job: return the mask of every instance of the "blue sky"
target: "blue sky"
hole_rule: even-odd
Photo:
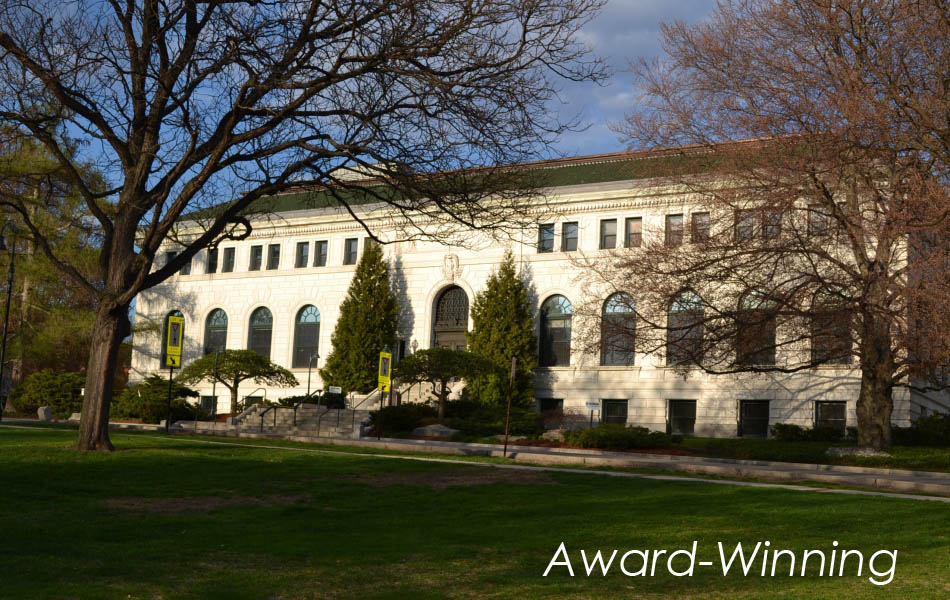
[[[606,59],[614,72],[604,87],[591,84],[578,84],[566,85],[563,90],[561,111],[566,115],[580,114],[582,121],[590,125],[586,131],[566,134],[555,148],[563,155],[572,156],[621,151],[626,149],[615,133],[609,130],[608,123],[620,121],[636,102],[637,94],[631,75],[624,71],[630,61],[642,56],[650,58],[661,55],[660,39],[660,23],[678,20],[693,22],[704,19],[714,8],[715,0],[609,0],[603,10],[583,31],[584,40],[592,46],[596,54]]]

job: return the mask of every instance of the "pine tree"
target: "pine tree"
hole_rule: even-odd
[[[532,313],[528,299],[527,289],[518,276],[512,253],[508,251],[499,268],[490,275],[485,288],[476,294],[471,311],[473,329],[468,334],[468,349],[496,364],[504,375],[493,374],[471,379],[467,383],[467,388],[484,402],[501,404],[507,402],[511,359],[516,356],[518,360],[514,387],[513,404],[528,407],[533,401],[533,371],[536,365],[536,340],[533,334]]]
[[[377,371],[380,351],[386,346],[394,347],[399,306],[395,295],[390,287],[389,269],[383,258],[382,248],[374,244],[364,250],[345,298],[340,308],[340,315],[332,336],[332,351],[320,373],[324,383],[341,387],[345,393],[352,391],[367,393],[377,386]]]

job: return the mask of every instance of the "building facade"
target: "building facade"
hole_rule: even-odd
[[[612,249],[640,244],[648,235],[661,235],[684,242],[684,223],[702,227],[703,216],[684,193],[662,178],[631,178],[631,165],[650,158],[624,153],[550,162],[539,167],[550,169],[555,185],[548,191],[537,231],[528,232],[521,241],[504,244],[472,234],[463,247],[420,241],[385,244],[384,249],[401,309],[396,356],[432,346],[463,348],[470,321],[468,306],[510,248],[528,283],[539,341],[539,366],[535,378],[536,408],[587,414],[590,401],[601,407],[594,418],[655,429],[715,436],[764,435],[772,424],[855,426],[855,405],[861,377],[852,365],[831,365],[793,374],[706,375],[696,369],[687,375],[667,365],[667,357],[614,350],[604,353],[578,343],[580,333],[599,324],[581,322],[574,313],[577,304],[591,300],[577,256],[595,257]],[[159,330],[167,315],[179,313],[186,319],[183,365],[217,348],[258,350],[295,373],[301,385],[294,389],[255,389],[252,381],[245,382],[239,395],[276,399],[322,388],[317,369],[331,349],[330,338],[357,262],[369,239],[363,226],[339,208],[311,208],[285,203],[276,216],[255,223],[251,236],[241,242],[224,242],[214,251],[201,251],[180,274],[137,297],[132,381],[163,370]],[[896,390],[893,424],[904,426],[922,413],[950,411],[946,395],[926,397]],[[228,392],[218,385],[214,400],[210,382],[197,387],[206,405],[215,402],[219,413],[228,409]],[[367,207],[362,217],[383,239],[390,239],[386,218]],[[604,319],[623,319],[624,303],[603,297]]]

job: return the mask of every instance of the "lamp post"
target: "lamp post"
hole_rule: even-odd
[[[310,392],[311,374],[313,363],[316,358],[317,362],[319,358],[319,354],[315,352],[316,353],[311,354],[308,363],[307,391],[306,396],[309,402]]]
[[[10,255],[10,261],[8,273],[8,283],[4,324],[2,339],[2,344],[0,344],[0,395],[0,421],[6,406],[7,395],[3,393],[3,370],[5,361],[6,347],[9,325],[9,319],[14,277],[14,265],[16,250],[16,242],[18,230],[14,222],[8,221],[0,230],[0,251],[7,249],[5,235],[5,233],[8,227],[12,230],[13,236],[12,242],[9,247]]]

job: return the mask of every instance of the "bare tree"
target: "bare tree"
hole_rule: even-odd
[[[107,427],[113,367],[120,341],[129,333],[128,306],[136,294],[170,277],[199,251],[224,239],[241,239],[251,232],[247,213],[266,209],[266,197],[286,191],[317,189],[358,218],[354,205],[370,201],[392,210],[410,230],[446,232],[444,225],[497,229],[521,213],[526,188],[510,169],[473,167],[508,164],[541,154],[566,126],[546,107],[561,79],[598,80],[605,72],[574,36],[603,0],[399,0],[371,2],[352,0],[237,2],[180,0],[168,2],[5,0],[0,3],[0,121],[42,142],[70,173],[103,232],[98,288],[46,243],[22,206],[12,203],[37,244],[72,284],[88,289],[99,298],[78,446],[82,449],[111,449]],[[176,258],[152,271],[156,251],[186,214],[203,225],[202,233],[186,240]],[[69,160],[68,149],[78,146],[110,183],[105,191],[91,186]],[[353,171],[370,174],[379,185],[354,184]]]
[[[642,106],[616,127],[632,145],[647,148],[682,148],[654,158],[655,175],[667,175],[684,195],[685,215],[678,234],[658,231],[640,248],[618,253],[592,270],[604,290],[624,289],[635,297],[636,343],[641,349],[665,352],[668,365],[697,366],[714,373],[770,371],[793,372],[828,363],[857,366],[861,378],[857,409],[859,444],[879,448],[889,446],[893,391],[898,385],[930,390],[942,388],[941,369],[950,363],[950,288],[947,283],[950,140],[950,4],[940,0],[724,0],[706,22],[691,26],[679,23],[663,27],[663,41],[669,60],[637,63],[631,66],[643,93]]]

